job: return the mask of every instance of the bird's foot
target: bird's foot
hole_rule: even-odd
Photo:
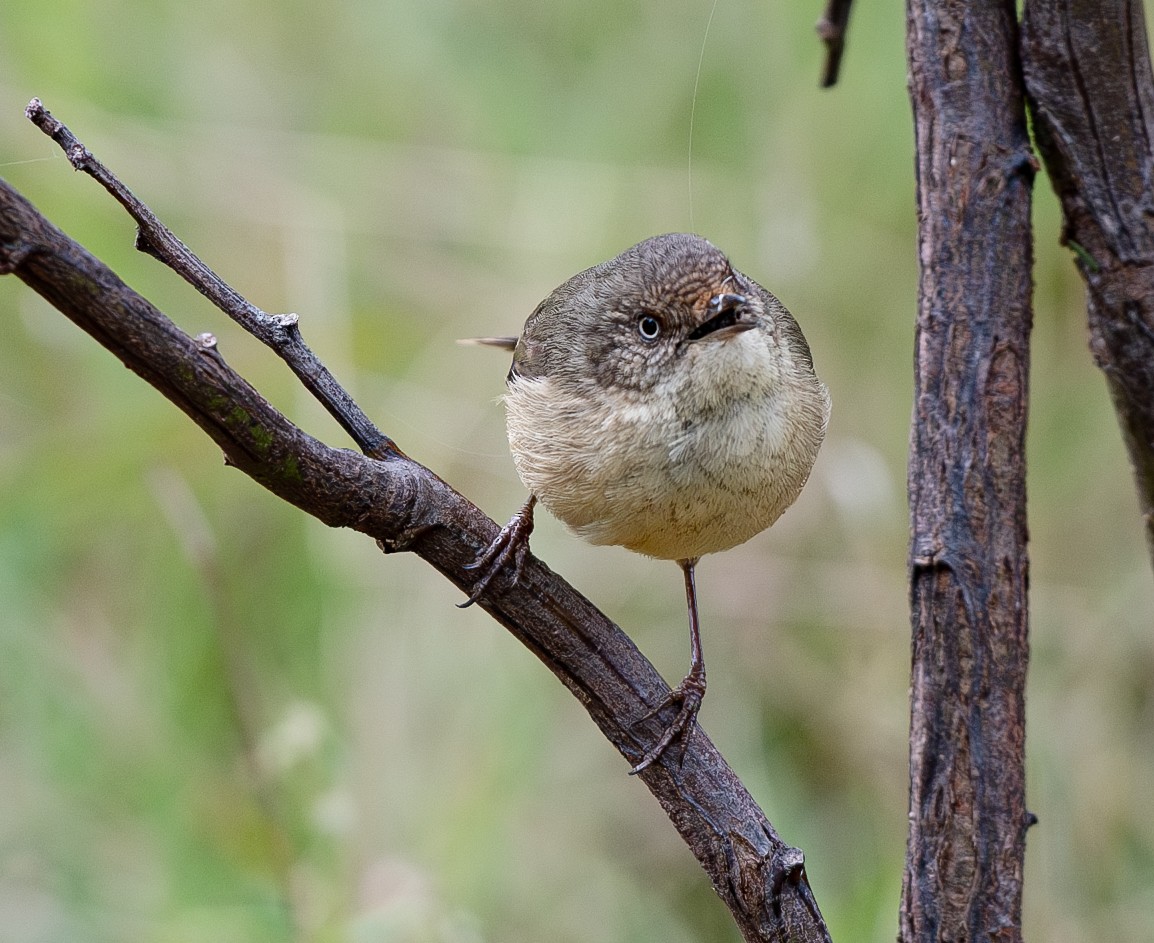
[[[502,529],[486,550],[471,564],[467,565],[465,569],[481,571],[469,597],[464,603],[458,604],[458,608],[466,608],[477,602],[486,591],[494,578],[512,562],[511,582],[514,586],[518,582],[529,546],[528,541],[534,525],[533,512],[536,499],[532,494],[527,501]]]
[[[650,718],[670,705],[680,704],[678,713],[657,742],[630,771],[630,775],[636,775],[654,763],[674,741],[680,739],[684,754],[684,743],[695,721],[706,691],[706,678],[703,666],[694,665],[687,676],[662,701],[658,706],[644,715],[638,723]]]

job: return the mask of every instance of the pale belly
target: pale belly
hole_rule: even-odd
[[[769,395],[745,399],[690,423],[668,402],[662,407],[653,396],[609,404],[592,395],[558,415],[556,398],[546,394],[539,381],[531,381],[507,396],[510,441],[520,478],[550,512],[591,543],[618,545],[653,557],[676,560],[693,558],[737,546],[769,527],[798,496],[809,474],[821,439],[803,435],[795,416],[787,415],[779,398]]]

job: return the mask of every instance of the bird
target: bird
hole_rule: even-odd
[[[732,266],[727,256],[701,235],[672,233],[651,237],[565,281],[535,308],[517,337],[482,337],[466,341],[510,350],[513,354],[504,401],[510,453],[529,498],[472,566],[479,574],[464,607],[482,598],[498,574],[511,567],[515,583],[526,553],[538,502],[578,536],[595,545],[617,545],[650,557],[677,562],[682,570],[690,630],[690,668],[683,680],[643,720],[672,705],[678,711],[661,736],[629,771],[635,775],[651,765],[694,724],[707,687],[694,575],[701,557],[731,549],[770,527],[797,498],[807,481],[828,427],[831,396],[815,371],[811,350],[796,320],[773,294]]]

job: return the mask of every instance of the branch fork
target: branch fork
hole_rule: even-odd
[[[303,341],[298,315],[263,313],[222,281],[57,120],[35,98],[26,109],[29,118],[64,149],[74,167],[94,177],[128,211],[139,227],[137,247],[166,264],[280,356],[365,453],[330,447],[291,423],[225,363],[213,334],[190,337],[91,255],[48,222],[25,199],[0,180],[0,272],[19,277],[190,416],[223,450],[227,461],[267,489],[325,523],[366,533],[387,553],[410,549],[468,594],[477,576],[469,567],[498,534],[498,526],[439,477],[407,456],[369,419]],[[747,942],[830,941],[806,877],[801,851],[786,844],[699,726],[675,755],[661,757],[638,776],[663,807],[709,877]],[[633,766],[652,745],[656,723],[633,724],[664,701],[670,689],[625,633],[559,577],[527,552],[518,582],[502,581],[476,602],[533,652],[581,702],[609,740]]]

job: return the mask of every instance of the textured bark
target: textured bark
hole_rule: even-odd
[[[1013,0],[907,0],[908,51],[917,147],[920,277],[916,343],[916,383],[910,454],[912,675],[909,839],[901,905],[901,941],[1020,940],[1022,870],[1027,815],[1024,796],[1024,690],[1027,654],[1025,479],[1024,460],[1031,288],[1030,203],[1035,166],[1027,137]]]
[[[1090,344],[1096,363],[1104,371],[1132,462],[1150,552],[1154,557],[1154,222],[1154,90],[1142,4],[1128,0],[1028,0],[1024,5],[1022,59],[1039,148],[1064,211],[1063,241],[1075,250],[1077,263],[1087,285]]]
[[[493,541],[498,526],[432,472],[390,447],[382,460],[325,445],[294,426],[224,362],[211,339],[192,339],[82,248],[41,217],[30,204],[0,180],[0,274],[15,274],[179,407],[219,445],[229,462],[275,494],[331,526],[351,528],[377,539],[385,551],[412,550],[467,593],[476,577],[467,567]],[[784,843],[700,727],[695,727],[682,751],[670,750],[640,775],[702,865],[747,941],[828,941],[829,937],[805,874],[802,852]],[[605,735],[633,765],[668,725],[670,708],[641,721],[670,689],[626,635],[564,581],[529,554],[519,584],[496,586],[478,603],[539,657],[582,703]]]

